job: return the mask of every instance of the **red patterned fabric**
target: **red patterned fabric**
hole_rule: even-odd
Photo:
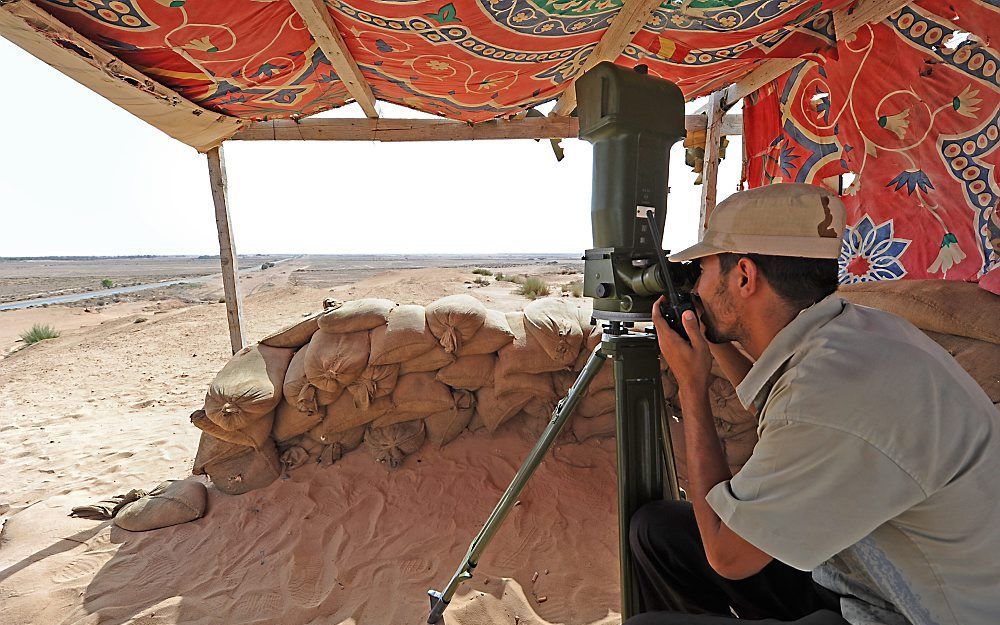
[[[524,109],[557,96],[576,75],[621,7],[622,0],[398,0],[390,3],[365,0],[327,0],[326,4],[377,99],[465,121],[481,121]],[[311,114],[349,102],[348,94],[290,4],[284,0],[39,0],[40,6],[142,72],[208,109],[247,119],[287,118]],[[676,81],[688,96],[709,92],[749,71],[763,60],[822,52],[835,55],[832,11],[850,0],[688,0],[681,5],[664,3],[616,61],[624,65],[648,64],[652,73]]]
[[[848,208],[848,230],[841,253],[841,283],[902,278],[941,278],[981,282],[982,286],[1000,294],[1000,218],[997,213],[1000,189],[995,172],[1000,156],[1000,87],[997,76],[1000,59],[988,46],[990,26],[1000,20],[1000,6],[977,0],[923,0],[905,8],[879,24],[864,28],[838,45],[839,58],[821,64],[804,63],[748,100],[745,110],[747,179],[751,187],[781,181],[800,181],[837,188],[840,173],[857,175],[842,196]],[[971,28],[973,37],[961,42],[951,34],[960,28]]]

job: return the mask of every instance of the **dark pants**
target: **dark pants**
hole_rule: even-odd
[[[628,619],[627,625],[729,625],[739,618],[763,624],[796,623],[803,625],[847,625],[840,615],[838,596],[812,582],[810,573],[800,571],[774,560],[757,574],[742,580],[729,580],[718,575],[708,563],[691,504],[683,501],[658,501],[644,506],[631,519],[630,542],[637,568],[644,613]]]

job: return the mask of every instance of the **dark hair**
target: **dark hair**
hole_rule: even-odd
[[[721,273],[726,274],[735,266],[740,258],[747,258],[754,262],[760,272],[777,294],[791,305],[803,309],[817,302],[836,291],[838,284],[838,259],[792,257],[755,254],[724,253],[719,255]]]

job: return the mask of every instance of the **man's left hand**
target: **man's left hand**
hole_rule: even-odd
[[[660,311],[660,305],[667,303],[663,295],[654,305],[652,315],[661,354],[677,381],[680,390],[683,394],[703,392],[708,386],[711,376],[712,356],[700,322],[693,311],[686,311],[682,317],[682,323],[691,342],[688,342],[669,326]]]

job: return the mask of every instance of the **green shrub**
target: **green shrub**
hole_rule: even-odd
[[[482,277],[477,277],[472,281],[476,284],[482,286],[487,286],[491,284],[492,283],[488,280]]]
[[[492,276],[493,272],[487,269],[483,268],[475,268],[471,273],[484,276]]]
[[[107,288],[111,288],[114,284],[112,280],[108,278],[106,278],[101,280],[101,283],[102,287]]]
[[[20,338],[26,345],[30,345],[39,342],[43,340],[52,339],[59,337],[60,333],[49,325],[34,324],[31,329],[20,334]]]
[[[561,286],[562,293],[570,293],[574,297],[582,297],[583,291],[583,284],[581,280],[576,280]]]
[[[539,277],[529,277],[524,279],[517,293],[530,299],[534,299],[549,295],[550,289],[547,283]]]

